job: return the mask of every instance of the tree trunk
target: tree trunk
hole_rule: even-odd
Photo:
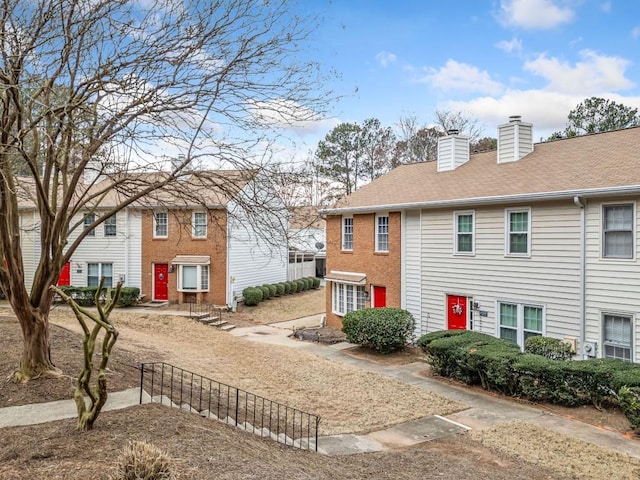
[[[49,326],[48,319],[38,311],[30,311],[18,316],[23,332],[23,352],[18,371],[15,374],[15,379],[22,382],[26,382],[32,379],[44,376],[49,377],[60,377],[61,371],[51,362],[49,330]]]

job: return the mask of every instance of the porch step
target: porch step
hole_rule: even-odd
[[[237,327],[233,324],[228,324],[220,327],[221,330],[225,331],[229,331]]]
[[[217,323],[221,321],[219,317],[216,317],[206,316],[198,319],[200,322],[205,324],[210,325]],[[216,326],[218,325],[213,325]]]
[[[208,322],[209,325],[215,327],[222,327],[228,324],[228,322],[224,320],[219,320],[215,319],[212,321]]]

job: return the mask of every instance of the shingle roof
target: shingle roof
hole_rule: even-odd
[[[640,193],[640,127],[626,129],[535,144],[534,151],[516,162],[497,164],[497,151],[472,154],[468,162],[452,171],[436,172],[437,162],[418,163],[400,166],[341,200],[332,208],[325,211],[327,213],[353,210],[362,211],[376,207],[389,207],[407,208],[411,206],[465,203],[497,202],[515,197],[534,198],[555,194],[568,196],[582,193],[595,193],[600,189],[612,193],[624,186]]]

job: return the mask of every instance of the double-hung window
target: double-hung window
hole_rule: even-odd
[[[342,217],[342,250],[353,250],[353,217]]]
[[[603,338],[604,358],[615,358],[631,362],[632,360],[632,317],[630,316],[607,314],[603,314],[603,320],[604,334]]]
[[[184,292],[205,292],[209,290],[209,265],[202,264],[204,265],[179,265],[178,272],[178,290]]]
[[[628,259],[634,257],[634,230],[633,226],[634,212],[633,204],[624,204],[622,205],[603,205],[602,209],[603,225],[603,247],[602,256],[608,258],[615,258]]]
[[[454,212],[454,219],[455,228],[454,235],[454,253],[464,255],[473,255],[474,251],[474,235],[475,231],[474,220],[474,212]]]
[[[168,212],[154,212],[154,231],[153,238],[166,238],[168,235]]]
[[[83,220],[83,225],[84,229],[88,229],[90,226],[95,220],[96,219],[95,214],[91,213],[89,214],[85,214]],[[87,236],[95,236],[95,229],[91,229],[87,234]]]
[[[361,285],[346,284],[337,282],[332,282],[332,301],[333,313],[342,316],[349,312],[364,309],[366,298],[365,286]]]
[[[87,286],[91,287],[95,287],[99,286],[100,279],[104,276],[104,287],[109,288],[113,286],[113,263],[87,263]]]
[[[192,221],[192,236],[195,238],[206,238],[207,234],[207,216],[206,212],[193,212]]]
[[[376,217],[376,227],[375,250],[377,252],[388,252],[389,248],[389,215],[381,215]]]
[[[117,219],[115,214],[106,219],[104,222],[104,236],[107,237],[113,237],[117,236]]]
[[[531,243],[531,211],[528,209],[510,209],[506,210],[505,221],[505,249],[507,255],[522,256],[529,256]]]
[[[506,302],[498,302],[498,336],[503,339],[508,340],[519,345],[523,349],[527,338],[533,336],[539,336],[543,335],[544,329],[544,307],[536,305],[532,305]]]

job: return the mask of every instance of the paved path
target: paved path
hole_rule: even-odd
[[[344,343],[329,345],[300,341],[290,338],[293,327],[318,325],[322,316],[313,316],[289,322],[236,329],[229,334],[252,341],[282,345],[303,349],[330,360],[349,364],[430,391],[471,406],[467,409],[444,417],[438,416],[427,417],[363,435],[348,434],[320,437],[317,448],[322,454],[337,455],[377,451],[405,446],[458,434],[467,430],[488,428],[516,420],[532,423],[553,431],[599,445],[640,459],[640,441],[628,438],[619,433],[600,428],[561,416],[540,408],[465,388],[422,376],[425,366],[423,362],[390,366],[348,355],[343,351],[355,345]],[[37,424],[76,416],[75,404],[72,399],[55,402],[0,408],[0,427]],[[111,393],[104,410],[111,410],[139,404],[139,388],[121,392]],[[143,401],[149,401],[146,393]]]

